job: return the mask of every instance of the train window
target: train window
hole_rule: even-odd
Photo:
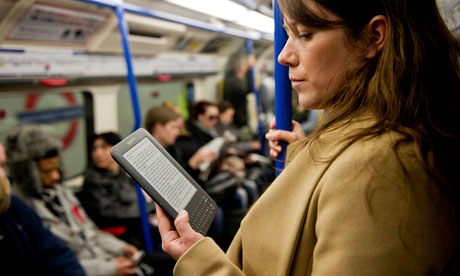
[[[64,90],[66,91],[53,92],[41,91],[39,93],[21,92],[4,93],[0,94],[0,141],[4,143],[7,134],[21,124],[35,124],[40,126],[44,130],[54,134],[61,139],[63,148],[62,153],[62,159],[65,178],[70,178],[84,173],[87,167],[87,142],[88,124],[86,118],[88,117],[87,110],[93,110],[85,105],[92,104],[88,99],[89,93],[81,91]]]
[[[187,82],[176,81],[174,82],[146,84],[138,84],[137,88],[141,113],[142,122],[140,127],[144,127],[143,122],[146,112],[153,106],[162,105],[165,101],[169,101],[179,108],[184,116],[187,116]],[[122,137],[125,137],[131,133],[134,126],[134,121],[133,110],[131,102],[129,87],[122,87],[118,94],[118,110],[119,132]]]

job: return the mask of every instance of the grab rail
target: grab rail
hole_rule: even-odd
[[[281,65],[278,61],[278,57],[282,50],[287,40],[287,34],[282,25],[283,23],[283,18],[277,1],[274,0],[274,20],[275,30],[274,40],[275,86],[275,107],[276,129],[285,130],[291,130],[292,126],[292,97],[291,93],[292,89],[290,80],[289,79],[289,71],[287,66]],[[284,167],[284,163],[287,144],[283,141],[281,144],[283,150],[279,155],[275,165],[276,169],[276,175],[278,175]]]

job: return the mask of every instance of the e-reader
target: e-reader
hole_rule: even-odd
[[[204,235],[206,234],[217,212],[217,204],[202,188],[181,166],[145,129],[140,128],[111,148],[111,154],[114,159],[145,191],[155,201],[175,220],[179,212],[184,209],[188,211],[191,226],[196,231]]]

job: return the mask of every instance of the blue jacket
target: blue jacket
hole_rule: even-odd
[[[17,198],[12,196],[10,205],[6,212],[0,215],[0,246],[1,274],[6,276],[13,275],[56,275],[77,276],[86,275],[84,271],[72,251],[59,239],[43,226],[41,220],[33,210]]]

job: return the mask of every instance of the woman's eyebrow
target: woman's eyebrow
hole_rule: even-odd
[[[290,25],[285,22],[284,22],[282,26],[286,31],[292,31],[292,29]]]

